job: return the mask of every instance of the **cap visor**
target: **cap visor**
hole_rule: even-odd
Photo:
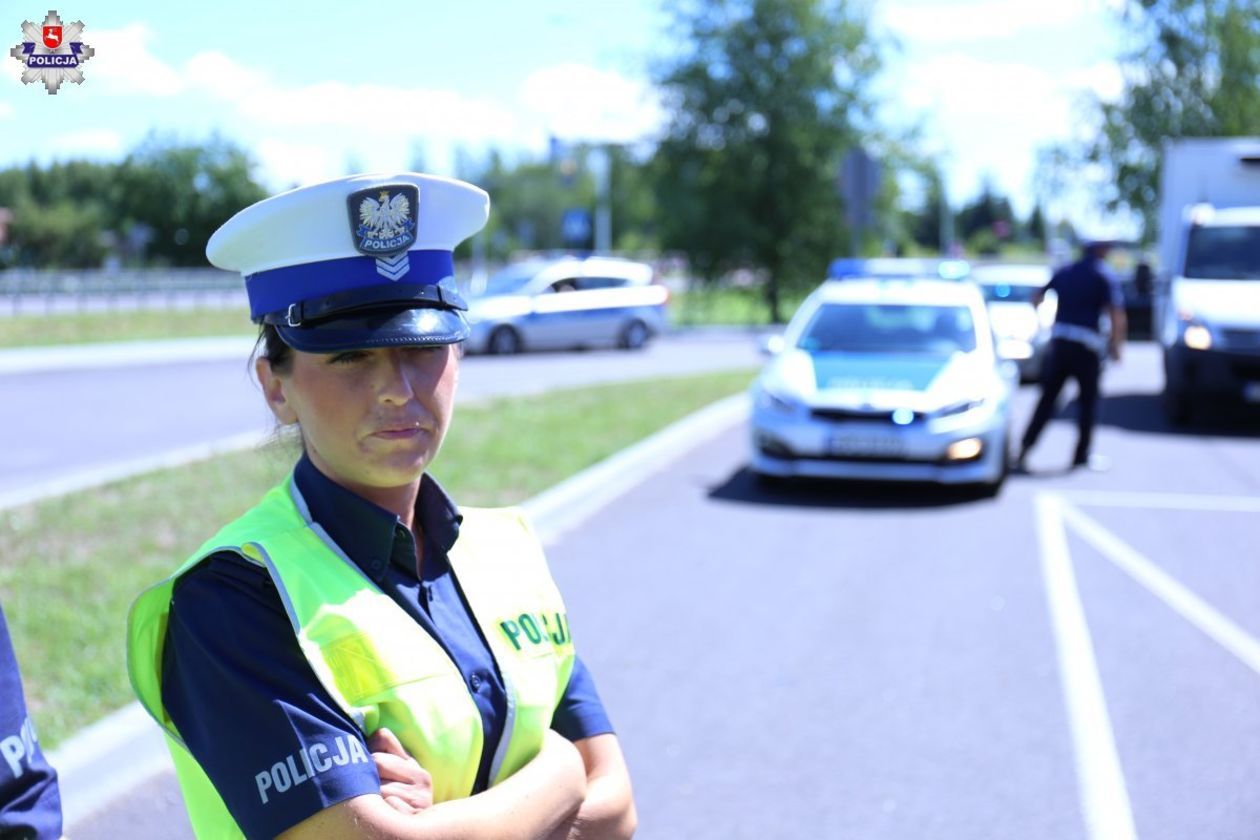
[[[296,350],[313,353],[334,353],[348,350],[411,345],[443,345],[457,343],[468,338],[470,330],[462,311],[421,306],[410,309],[355,313],[294,327],[277,324],[277,329],[284,342]]]

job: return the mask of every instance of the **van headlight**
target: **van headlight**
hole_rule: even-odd
[[[1211,349],[1213,342],[1211,331],[1207,326],[1199,322],[1192,321],[1183,325],[1182,341],[1188,348],[1201,351]]]

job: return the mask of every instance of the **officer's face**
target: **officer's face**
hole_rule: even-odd
[[[437,453],[450,421],[458,378],[458,352],[455,345],[357,350],[328,355],[294,351],[291,369],[276,375],[265,360],[259,360],[258,373],[271,408],[281,423],[299,423],[308,455],[320,470],[342,485],[370,496],[370,490],[401,487],[417,480]]]

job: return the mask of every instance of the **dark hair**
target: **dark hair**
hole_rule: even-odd
[[[254,358],[261,358],[268,361],[273,371],[277,373],[288,373],[293,357],[293,351],[283,340],[273,324],[263,323],[260,328],[259,337],[253,354]]]

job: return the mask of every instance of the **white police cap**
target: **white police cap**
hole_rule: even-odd
[[[274,324],[285,342],[297,350],[325,353],[372,347],[454,343],[468,338],[469,328],[463,312],[468,308],[455,287],[452,252],[459,243],[485,226],[490,199],[483,190],[462,181],[415,173],[356,175],[289,191],[249,206],[228,220],[209,240],[206,255],[213,265],[244,275],[253,321]]]

